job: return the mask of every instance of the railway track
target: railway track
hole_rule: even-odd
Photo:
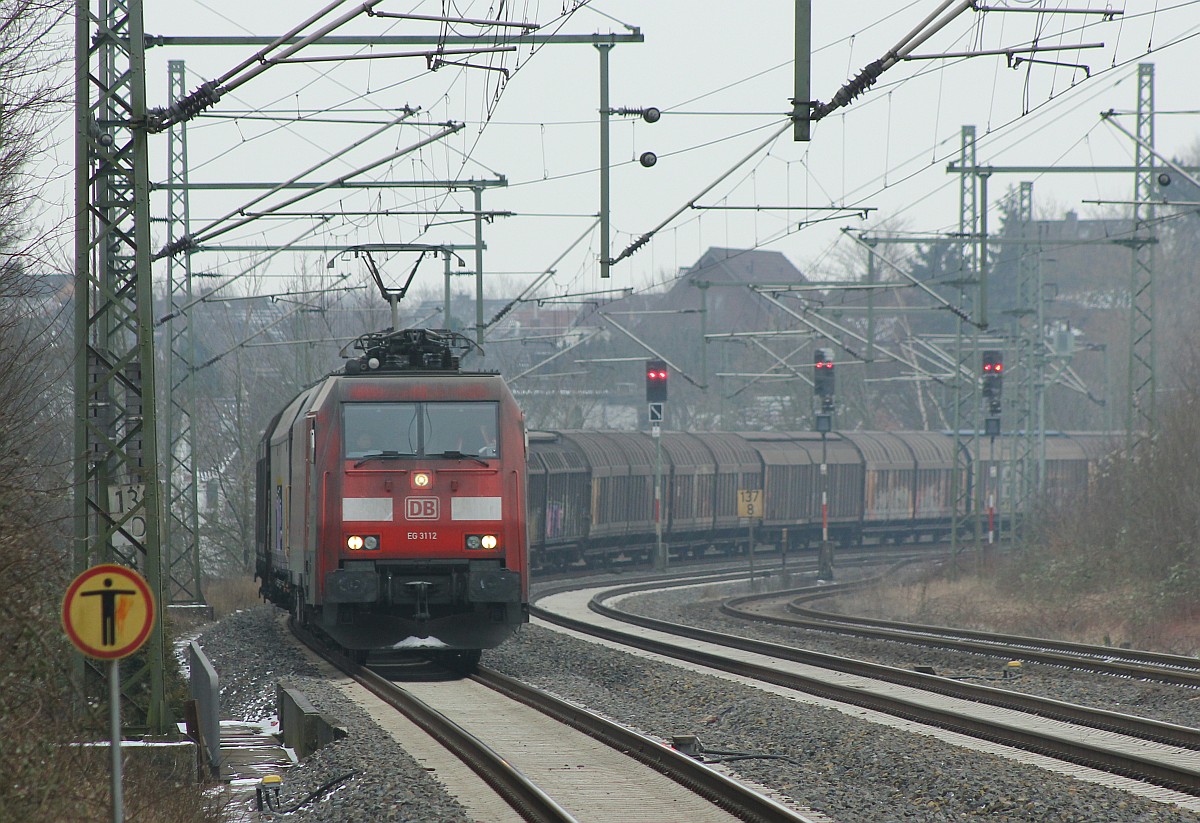
[[[623,595],[650,590],[655,585],[646,583],[599,591],[583,606],[546,608],[542,599],[533,613],[541,619],[580,632],[761,681],[920,722],[1200,796],[1200,730],[957,681],[926,674],[821,654],[630,614],[606,603]]]
[[[293,627],[300,640],[332,665],[406,717],[472,769],[525,821],[573,821],[579,819],[685,819],[699,821],[784,821],[802,823],[809,818],[674,749],[497,672],[484,669],[469,678],[421,677],[398,683],[381,673],[389,668],[385,660],[361,666]]]
[[[722,612],[741,619],[836,633],[863,638],[897,641],[909,644],[998,656],[1066,668],[1200,688],[1200,659],[1189,657],[997,633],[991,633],[877,619],[838,615],[808,607],[806,603],[862,589],[862,582],[793,590],[731,598],[722,605]]]

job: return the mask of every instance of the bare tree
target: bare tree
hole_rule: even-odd
[[[71,90],[68,67],[71,3],[0,0],[0,592],[0,741],[0,769],[7,777],[0,785],[0,816],[10,819],[45,820],[76,818],[80,809],[103,806],[107,779],[88,764],[86,753],[68,743],[81,737],[80,719],[62,708],[75,700],[67,674],[74,659],[59,625],[58,608],[70,571],[69,484],[73,439],[71,312],[71,276],[57,273],[52,262],[69,227],[55,211],[51,185],[59,171],[49,168],[51,121],[66,112]],[[50,788],[47,774],[73,774],[69,787]]]

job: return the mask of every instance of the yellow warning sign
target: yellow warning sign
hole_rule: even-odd
[[[86,570],[72,582],[64,598],[62,608],[62,622],[69,639],[84,654],[97,659],[115,659],[128,656],[141,647],[149,635],[155,618],[155,603],[147,583],[136,571],[116,564],[103,564]]]

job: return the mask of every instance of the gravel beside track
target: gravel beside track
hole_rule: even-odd
[[[736,771],[838,821],[953,821],[983,817],[997,821],[1200,821],[1200,815],[986,754],[978,753],[922,736],[858,720],[837,711],[800,703],[711,676],[685,673],[671,665],[654,662],[531,626],[500,648],[484,653],[484,663],[621,721],[645,733],[668,739],[675,734],[698,734],[705,748],[785,756],[791,760],[742,760],[733,765]]]
[[[273,715],[277,681],[303,692],[318,710],[338,719],[348,730],[348,736],[321,749],[284,775],[281,808],[289,809],[324,783],[351,772],[357,773],[336,788],[285,817],[251,811],[233,819],[247,820],[332,821],[355,823],[382,821],[412,823],[470,821],[466,812],[422,766],[319,673],[316,666],[298,649],[275,607],[261,606],[230,616],[206,630],[198,639],[220,677],[222,713],[226,720],[257,720]]]
[[[827,632],[753,623],[722,614],[718,609],[725,598],[750,592],[745,583],[674,590],[628,598],[619,605],[621,609],[642,615],[833,655],[839,655],[910,670],[919,665],[932,667],[939,675],[1055,699],[1193,727],[1200,721],[1200,691],[1188,687],[1136,680],[1033,663],[1023,663],[1021,678],[1003,678],[1006,658],[861,638]]]
[[[786,756],[788,760],[741,760],[730,766],[746,778],[769,786],[841,823],[866,821],[944,821],[984,818],[997,821],[1157,821],[1200,823],[1200,815],[1096,785],[787,699],[711,676],[684,672],[676,667],[582,641],[536,626],[528,626],[502,647],[484,652],[483,664],[532,683],[664,740],[676,734],[698,734],[705,748]],[[326,780],[355,768],[364,771],[326,798],[316,801],[289,820],[465,820],[463,811],[428,774],[328,684],[316,677],[316,669],[293,645],[270,608],[264,606],[226,619],[200,637],[222,678],[224,714],[233,719],[254,719],[273,712],[274,683],[280,679],[304,691],[320,709],[342,719],[351,735],[319,752],[285,778],[286,801],[295,801]],[[694,589],[649,607],[668,619],[700,619],[690,606],[699,598]]]

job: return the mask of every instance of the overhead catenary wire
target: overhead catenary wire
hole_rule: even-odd
[[[1051,103],[1055,103],[1057,100],[1061,100],[1063,94],[1066,94],[1066,92],[1059,92],[1061,94],[1053,95],[1045,101],[1032,109],[1023,111],[1019,117],[1009,120],[1000,126],[998,126],[994,132],[1000,131],[1002,128],[1013,124],[1013,122],[1017,121],[1023,118],[1035,110],[1041,109],[1044,107],[1048,107]],[[767,241],[762,242],[762,244],[755,244],[755,247],[760,247],[766,245],[771,245],[769,243],[779,239],[783,236],[794,233],[794,230],[788,229],[771,239]],[[925,167],[922,170],[928,169],[929,167],[936,166],[934,165],[943,161],[935,158],[935,160],[928,164],[930,165]],[[1139,55],[1135,58],[1143,61],[1145,59],[1145,55]],[[911,178],[912,175],[907,175],[905,179]],[[1127,61],[1120,65],[1127,65]],[[1180,42],[1183,40],[1187,40],[1185,36]],[[953,156],[949,154],[945,156]]]
[[[1057,95],[1049,100],[1039,104],[1039,106],[1028,109],[1016,118],[1011,119],[1004,124],[991,131],[997,131],[1004,126],[1012,125],[1016,120],[1020,120],[1024,116],[1025,116],[1036,110],[1041,108],[1047,104],[1055,100],[1055,98],[1059,97],[1062,95]],[[910,50],[915,47],[921,42],[925,41],[925,37],[920,37],[919,40],[912,40],[912,36],[913,32],[916,32],[923,28],[923,26],[918,26],[918,28],[913,30],[910,35],[905,38],[905,41],[900,41],[905,43],[905,46],[901,49],[906,49]],[[928,165],[921,168],[910,174],[906,175],[900,179],[900,182],[910,179],[915,175],[930,167],[939,162],[941,162],[940,158],[934,158]],[[943,4],[941,8],[931,16],[925,19],[927,24],[930,20],[935,17],[937,13],[942,11],[949,4]],[[946,24],[954,16],[948,16],[944,18],[940,24],[940,26]],[[775,240],[779,240],[780,236],[785,236],[794,232],[785,232],[780,235],[776,236]],[[763,245],[770,245],[768,244],[756,244],[755,247],[760,247]],[[896,181],[894,181],[889,185],[896,186]],[[960,7],[960,10],[957,10],[953,13],[959,13],[962,11]],[[878,190],[875,190],[870,193],[878,193]],[[1140,55],[1140,59],[1144,59],[1144,55]],[[928,194],[922,199],[928,199]],[[859,192],[864,190],[860,188]],[[927,36],[932,32],[928,32]],[[1073,88],[1066,91],[1071,91],[1074,87]],[[1066,92],[1062,92],[1062,94],[1066,94]],[[1120,65],[1126,65],[1125,63]],[[1185,5],[1190,5],[1188,4],[1182,4]]]
[[[530,284],[496,313],[491,320],[485,324],[485,330],[493,326],[511,311],[513,307],[522,302],[546,282],[554,275],[558,264],[586,238],[590,235],[599,223],[598,217],[568,247]]]
[[[473,160],[472,153],[482,137],[482,133],[488,124],[490,119],[490,110],[487,116],[480,122],[475,141],[472,147],[463,152],[459,152],[462,156],[462,160],[459,164],[460,170]],[[557,19],[558,29],[577,11],[581,8],[585,7],[588,3],[578,3],[574,8],[563,12]],[[452,193],[446,193],[435,200],[434,198],[427,198],[431,201],[436,202],[443,202],[448,198],[452,196]],[[424,228],[419,231],[417,237],[424,236],[431,224],[427,224]],[[540,46],[533,49],[530,56],[535,52],[539,50]],[[495,94],[495,99],[499,100],[499,91]],[[393,84],[383,89],[389,89],[397,84]],[[543,28],[551,23],[548,23],[542,26]],[[515,74],[516,69],[512,70]]]
[[[462,124],[445,124],[444,128],[438,132],[368,164],[285,200],[254,216],[248,216],[224,226],[224,221],[243,210],[239,210],[193,234],[187,235],[168,245],[155,255],[155,259],[179,253],[258,219],[262,216],[294,204],[321,192],[335,187],[352,178],[390,162],[462,129]]]
[[[642,235],[617,256],[609,262],[615,264],[630,256],[646,244],[660,231],[672,222],[681,214],[689,209],[701,198],[711,191],[736,171],[745,163],[775,141],[785,132],[793,126],[790,118],[766,139],[682,206],[651,230]]]
[[[209,224],[193,233],[193,237],[199,237],[230,219],[244,213],[261,201],[299,181],[309,174],[323,167],[342,155],[354,150],[417,113],[417,109],[405,108],[398,116],[337,152],[329,154],[326,158],[310,166],[284,182],[270,188],[241,206],[216,219],[212,220]],[[187,237],[181,238],[181,242],[186,241]]]
[[[373,7],[380,0],[364,3],[273,56],[272,51],[337,9],[345,0],[338,0],[307,19],[254,55],[244,60],[214,81],[205,84],[193,96],[193,104],[175,104],[167,109],[156,110],[151,122],[152,130],[159,130],[179,121],[182,115],[191,116],[220,99],[222,95],[262,73],[269,65],[288,59],[300,49],[364,13],[370,15]],[[537,24],[497,21],[497,25],[509,25],[525,28],[538,28]],[[558,17],[560,25],[586,3],[582,3]],[[396,158],[398,154],[385,159],[378,164],[356,171],[361,173]],[[465,165],[469,157],[468,153],[461,165]],[[486,121],[479,128],[481,135]],[[336,158],[336,153],[328,159]]]
[[[787,60],[764,69],[732,82],[691,97],[677,103],[662,108],[664,112],[678,113],[678,107],[683,106],[730,89],[758,78],[768,73],[791,67],[794,61]],[[840,38],[813,49],[813,55],[819,54],[845,42],[853,42],[856,37],[864,34],[874,28],[886,24],[893,18],[902,14],[915,6],[919,5],[925,0],[914,0],[908,4],[893,11],[881,18],[865,25],[852,34]]]
[[[223,95],[250,81],[272,67],[276,61],[289,57],[368,11],[383,0],[367,0],[289,46],[284,45],[306,29],[344,4],[347,0],[336,0],[301,23],[269,45],[214,80],[203,83],[195,92],[165,108],[152,110],[147,116],[147,126],[151,132],[161,131],[175,124],[192,118],[201,111],[218,102]],[[270,52],[281,47],[282,51],[273,57]]]
[[[789,234],[793,234],[790,232],[788,232],[781,236],[787,236]],[[468,157],[470,156],[468,155],[467,155]],[[328,199],[327,197],[326,199]]]
[[[1067,102],[1067,94],[1080,86],[1073,86],[1058,95],[1000,124],[981,137],[977,143],[1008,131],[1008,127],[1023,120],[1030,122],[1042,113],[1048,111],[1045,107]],[[894,187],[909,180],[935,166],[942,164],[956,155],[958,150],[956,146],[940,157],[936,154],[925,164],[900,178],[891,182],[889,186]],[[924,192],[921,196],[909,201],[895,215],[900,215],[956,183],[948,178],[945,182]],[[845,192],[845,196],[866,199],[876,196],[882,192],[882,188],[868,188],[869,182]],[[1096,72],[1093,79],[1125,67],[1136,61],[1144,60],[1146,55],[1139,55]],[[1200,26],[1193,30],[1179,35],[1175,41],[1158,46],[1160,50],[1180,44],[1200,35]],[[1107,93],[1111,86],[1105,86],[1077,101],[1068,111],[1074,111],[1100,95]],[[779,236],[768,238],[763,245],[768,245],[794,232],[786,231]],[[953,135],[942,141],[941,145],[947,145],[956,140],[958,135]],[[1198,0],[1188,0],[1184,5],[1195,5]],[[914,156],[902,161],[900,165],[910,163]],[[1123,77],[1115,81],[1114,86],[1129,78]],[[1017,142],[1026,138],[1014,135],[1013,140]],[[872,182],[879,183],[879,177]]]
[[[468,158],[469,160],[470,155],[469,153],[465,153],[464,156],[464,163]],[[303,26],[302,26],[298,28],[303,28]]]
[[[460,153],[462,160],[458,167],[459,172],[470,162],[474,159],[473,155],[483,137],[484,131],[491,121],[491,116],[508,81],[544,47],[545,43],[533,45],[525,63],[515,66],[506,78],[505,85],[497,90],[492,102],[487,105],[486,116],[482,119],[474,140],[470,147]],[[557,34],[571,17],[580,10],[589,6],[591,0],[577,0],[573,7],[564,10],[558,17],[540,27],[544,29],[554,25],[552,34]],[[450,192],[442,196],[442,203],[450,197]],[[418,237],[424,236],[427,231],[420,231]]]
[[[174,388],[178,389],[184,382],[196,373],[218,362],[225,357],[243,347],[250,342],[308,307],[307,303],[300,302],[292,309],[280,314],[270,322],[264,325],[238,343],[215,355],[191,368],[177,384]],[[332,293],[339,291],[346,292],[358,291],[358,287],[353,287],[338,289],[332,286],[324,291]],[[334,280],[334,284],[345,280],[351,275],[347,273],[339,276]]]
[[[257,260],[241,272],[229,278],[209,291],[185,304],[174,308],[172,311],[156,320],[154,324],[156,328],[172,319],[185,314],[194,306],[212,299],[215,295],[239,280],[255,271],[260,266],[280,254],[289,250],[301,241],[322,228],[325,220],[307,228],[289,242],[280,246],[262,258]]]
[[[846,105],[872,85],[881,73],[892,67],[960,15],[972,7],[975,0],[960,0],[955,6],[955,0],[943,0],[935,10],[905,36],[882,58],[870,64],[854,79],[841,88],[829,103],[813,103],[810,119],[817,120]],[[722,182],[731,174],[769,145],[791,126],[792,122],[790,118],[780,129],[688,202],[673,213],[660,224],[638,238],[615,258],[607,262],[614,265],[634,253],[648,242],[662,229],[691,207],[702,197]]]
[[[847,105],[873,85],[881,74],[892,67],[960,15],[974,5],[975,0],[959,0],[958,5],[946,12],[949,7],[954,4],[954,0],[945,0],[920,24],[906,35],[883,57],[867,65],[855,78],[843,85],[828,103],[813,102],[809,120],[820,120],[834,111]],[[940,21],[936,20],[944,11],[945,15]]]

